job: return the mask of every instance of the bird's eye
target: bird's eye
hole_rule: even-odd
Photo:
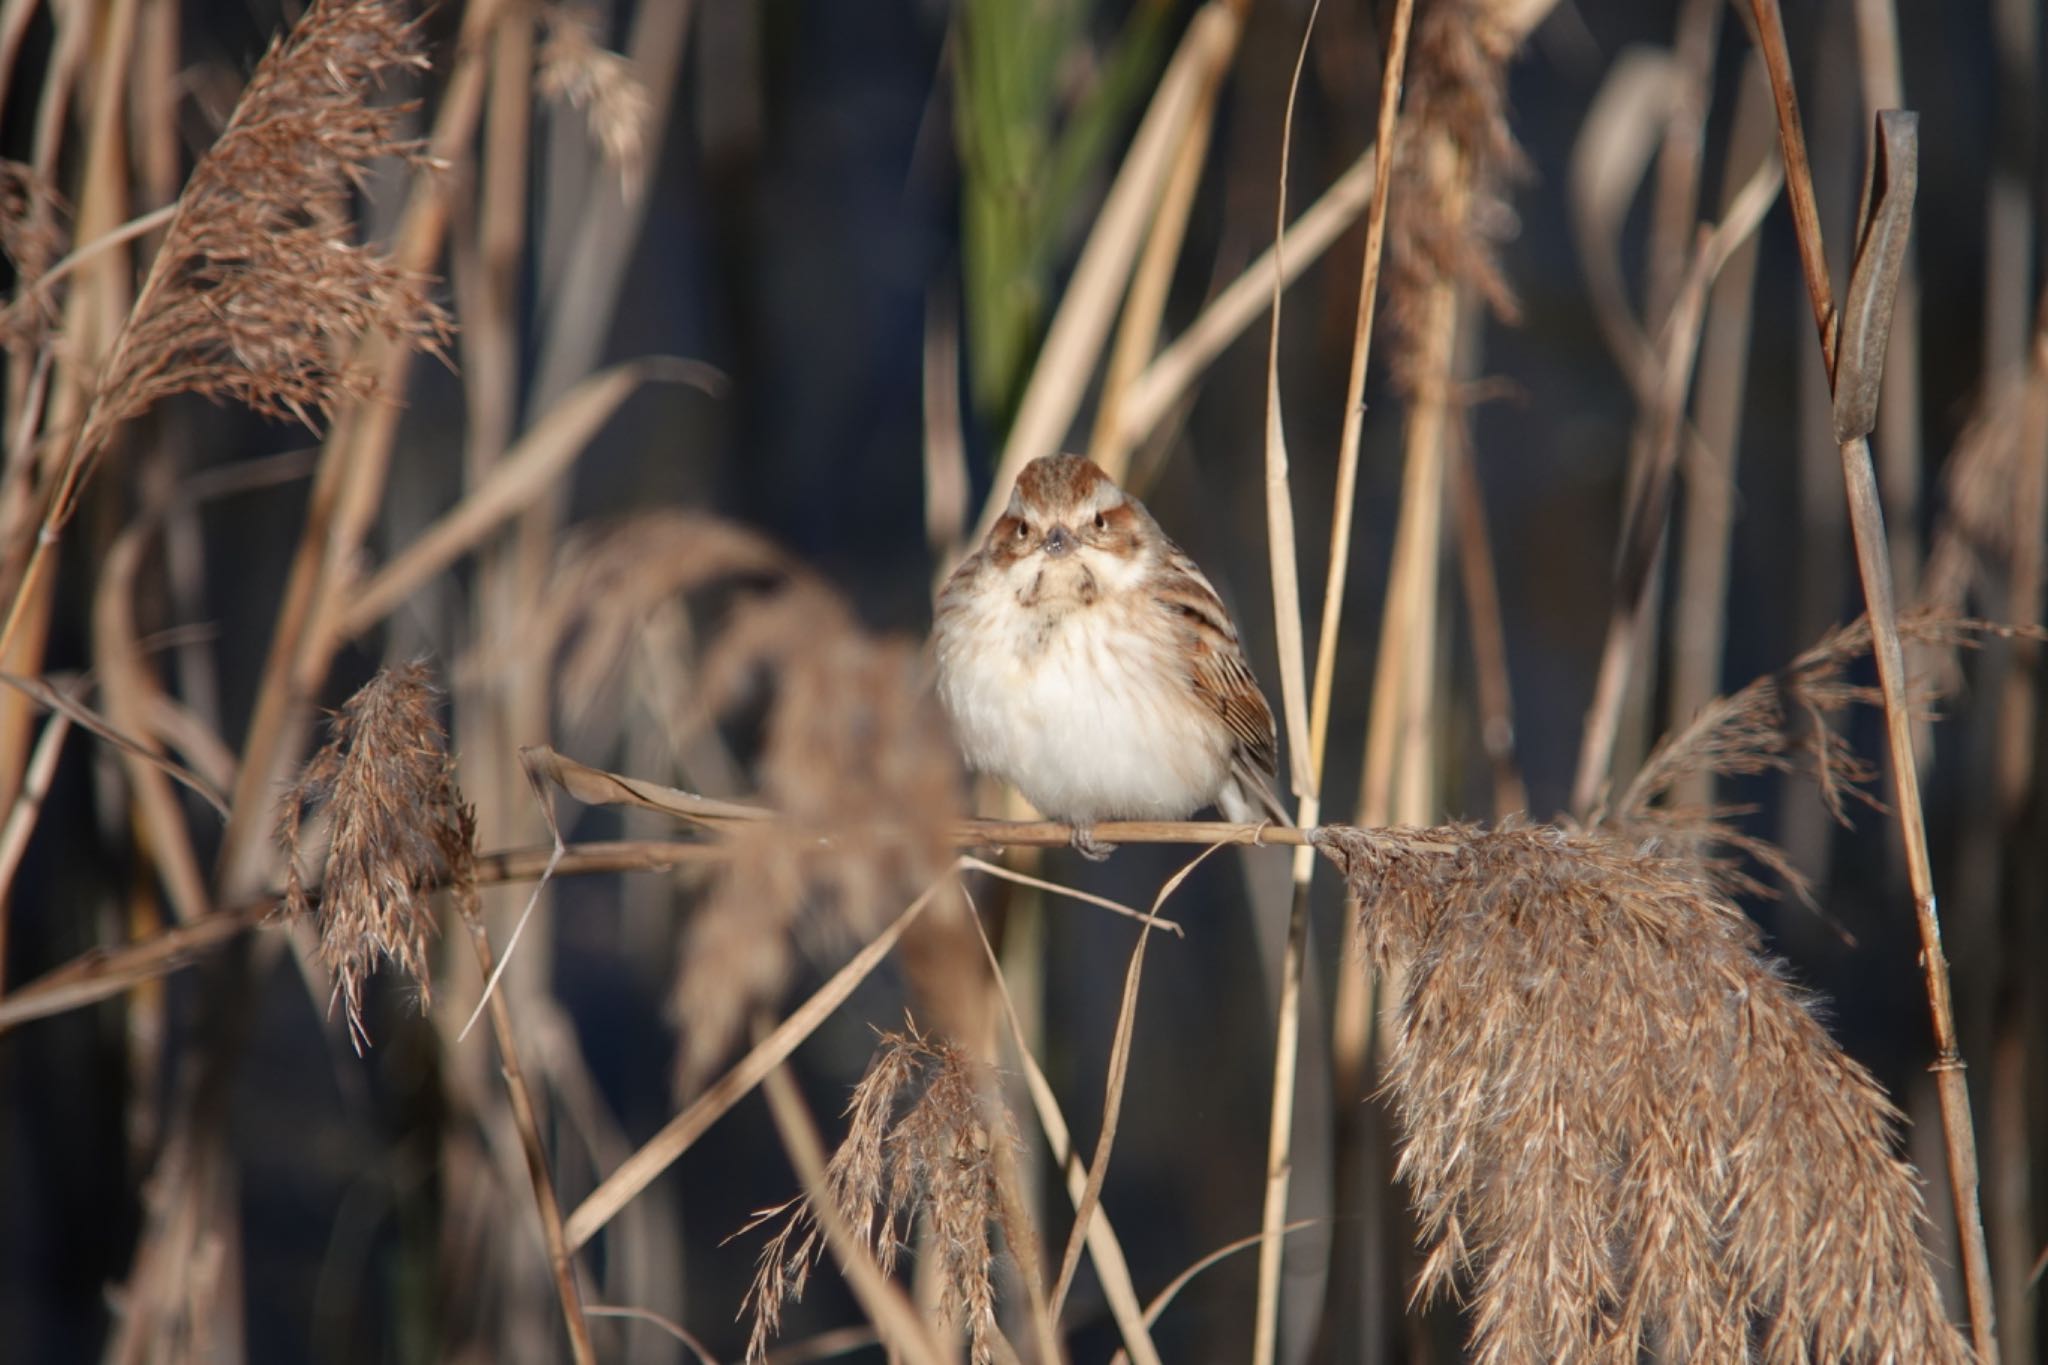
[[[1093,519],[1094,529],[1099,532],[1106,531],[1108,526],[1105,516],[1098,512]]]
[[[1016,534],[1018,539],[1025,539],[1029,534],[1027,525],[1020,520],[1017,526]]]

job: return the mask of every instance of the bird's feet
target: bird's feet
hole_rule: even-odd
[[[1071,836],[1071,846],[1084,857],[1091,861],[1098,862],[1106,860],[1116,849],[1116,845],[1099,841],[1094,836],[1092,825],[1076,825]]]

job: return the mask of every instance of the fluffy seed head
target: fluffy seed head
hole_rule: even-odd
[[[1486,1365],[1565,1360],[1631,1365],[1642,1359],[1967,1362],[1971,1353],[1946,1317],[1917,1234],[1924,1217],[1915,1172],[1894,1154],[1896,1113],[1872,1078],[1833,1043],[1760,944],[1756,927],[1691,864],[1654,857],[1604,834],[1574,835],[1554,828],[1447,828],[1417,831],[1326,830],[1317,843],[1345,872],[1369,957],[1408,969],[1395,1013],[1387,1087],[1404,1134],[1398,1174],[1409,1185],[1426,1254],[1418,1296],[1467,1289],[1474,1359]]]

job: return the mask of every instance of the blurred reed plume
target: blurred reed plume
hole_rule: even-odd
[[[538,622],[544,657],[564,647],[564,693],[585,705],[607,696],[642,623],[684,593],[713,599],[687,729],[701,729],[722,715],[759,728],[754,784],[778,819],[736,822],[720,832],[728,856],[709,878],[684,934],[672,1004],[682,1031],[677,1082],[687,1094],[726,1052],[750,1009],[770,999],[787,982],[800,924],[852,942],[865,942],[948,865],[963,786],[955,746],[932,697],[917,647],[907,640],[875,637],[863,630],[841,598],[759,536],[699,514],[657,513],[635,518],[574,542],[557,573],[557,608]]]
[[[921,1231],[938,1262],[939,1315],[947,1327],[966,1330],[974,1365],[992,1362],[997,1339],[994,1230],[1013,1244],[1030,1233],[1012,1225],[998,1175],[999,1145],[1016,1146],[1019,1136],[987,1070],[950,1042],[927,1036],[908,1020],[902,1032],[885,1032],[847,1107],[849,1132],[826,1166],[825,1187],[837,1215],[850,1227],[886,1275],[894,1270],[900,1248]],[[746,1356],[758,1362],[779,1330],[781,1306],[801,1296],[826,1240],[807,1197],[763,1212],[741,1229],[742,1234],[781,1218],[783,1225],[761,1252],[743,1311],[751,1305],[754,1319]]]
[[[440,697],[423,662],[381,670],[330,719],[328,740],[314,753],[279,805],[276,834],[287,866],[283,908],[290,915],[318,914],[322,959],[335,975],[334,997],[341,1001],[352,1040],[360,1053],[370,1042],[362,1014],[364,984],[383,958],[418,985],[422,1010],[431,1000],[429,947],[435,931],[432,892],[448,885],[473,898],[475,883],[474,816],[455,783],[455,764],[437,713]],[[322,867],[316,905],[301,868],[310,856]],[[325,828],[324,846],[316,854],[308,838],[307,820]]]
[[[1395,350],[1394,376],[1410,391],[1437,378],[1415,369],[1429,312],[1424,302],[1432,284],[1455,281],[1473,288],[1506,321],[1517,317],[1515,299],[1498,262],[1497,243],[1507,235],[1512,211],[1495,193],[1502,179],[1519,173],[1524,160],[1506,120],[1506,67],[1527,32],[1511,5],[1492,0],[1454,0],[1422,6],[1415,22],[1407,93],[1389,215],[1387,314],[1405,344]]]
[[[1414,1293],[1468,1295],[1474,1360],[1490,1365],[1570,1359],[1634,1364],[1649,1350],[1664,1359],[1968,1361],[1971,1352],[1946,1318],[1918,1236],[1924,1216],[1915,1172],[1895,1154],[1897,1112],[1868,1073],[1836,1047],[1762,945],[1757,927],[1691,864],[1641,851],[1604,832],[1454,826],[1416,831],[1324,830],[1319,847],[1343,869],[1371,965],[1408,968],[1395,1012],[1386,1082],[1403,1134],[1397,1173],[1409,1186],[1427,1256]]]
[[[595,18],[582,8],[557,4],[543,11],[547,37],[540,49],[534,89],[542,96],[583,112],[606,163],[620,176],[630,199],[643,181],[651,107],[650,97],[626,58],[601,46],[595,34]]]
[[[64,249],[65,235],[57,222],[62,206],[53,187],[37,176],[33,167],[19,162],[0,160],[0,254],[13,269],[17,284],[31,286],[48,272]],[[30,287],[18,289],[16,299],[0,310],[0,344],[14,346],[34,343],[56,319],[56,310],[47,293]]]
[[[1922,577],[1920,600],[1937,611],[1962,612],[1972,591],[1993,583],[2025,550],[2026,499],[2016,495],[2022,478],[2039,453],[2026,442],[2028,406],[2043,401],[2040,391],[2048,376],[2037,371],[1993,377],[1979,400],[1942,471],[1944,508]]]

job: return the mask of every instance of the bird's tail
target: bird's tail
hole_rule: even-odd
[[[1242,824],[1256,824],[1266,820],[1283,827],[1293,827],[1293,817],[1274,791],[1267,774],[1255,770],[1240,758],[1232,763],[1231,778],[1218,798],[1218,810],[1230,821]]]

